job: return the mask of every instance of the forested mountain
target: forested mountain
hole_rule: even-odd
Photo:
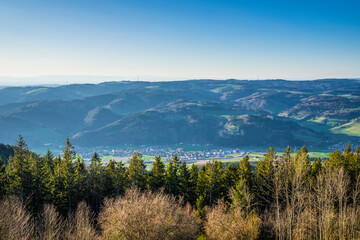
[[[222,146],[257,146],[272,145],[279,146],[308,144],[315,146],[324,146],[327,141],[357,141],[356,137],[360,136],[360,80],[352,79],[325,79],[310,81],[294,81],[276,80],[256,81],[234,80],[197,80],[166,82],[108,82],[97,84],[77,84],[54,87],[9,87],[0,89],[0,122],[1,142],[13,144],[20,133],[34,146],[41,146],[45,144],[60,145],[65,137],[69,136],[75,144],[84,146],[117,145],[127,143],[136,145],[171,144],[185,143],[190,144],[212,144]]]

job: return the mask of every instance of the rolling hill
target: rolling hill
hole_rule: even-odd
[[[79,84],[51,87],[47,86],[17,87],[8,87],[0,89],[0,140],[5,143],[14,143],[20,133],[34,146],[42,146],[46,144],[60,145],[68,135],[76,145],[91,146],[131,144],[138,145],[160,145],[184,143],[189,144],[210,144],[222,146],[254,146],[275,145],[279,146],[308,144],[322,147],[333,141],[359,141],[360,95],[360,80],[352,79],[327,79],[307,81],[264,80],[260,81],[232,80],[197,80],[166,82],[135,82],[125,81],[94,84]]]

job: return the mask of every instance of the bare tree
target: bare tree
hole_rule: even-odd
[[[12,240],[27,239],[31,238],[34,227],[33,221],[31,219],[31,215],[26,211],[24,206],[20,200],[14,197],[10,197],[3,199],[0,203],[1,214],[0,215],[0,239]]]
[[[63,236],[65,226],[64,221],[61,215],[59,214],[54,206],[49,204],[45,204],[44,207],[43,212],[39,219],[40,223],[39,230],[39,234],[38,234],[40,239],[53,240],[61,239]]]
[[[142,193],[136,189],[128,189],[125,196],[115,199],[109,199],[105,200],[104,207],[100,214],[99,221],[100,225],[103,230],[103,239],[140,239],[148,240],[157,239],[192,239],[196,238],[199,228],[198,223],[192,211],[188,207],[184,209],[178,201],[173,197],[160,192],[156,193],[146,192]]]
[[[231,239],[240,239],[238,240],[247,239],[255,239],[259,236],[260,230],[260,226],[261,222],[258,216],[254,212],[246,217],[244,212],[241,207],[233,208],[229,209],[221,199],[218,204],[209,211],[206,217],[205,227],[205,231],[206,235],[209,239],[224,240]]]
[[[72,230],[68,237],[68,239],[72,240],[92,240],[97,238],[96,233],[93,224],[94,216],[90,209],[84,201],[78,204],[74,220],[75,220],[71,230]]]

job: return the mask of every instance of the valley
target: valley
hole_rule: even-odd
[[[143,145],[147,146],[200,145],[210,145],[219,148],[235,148],[248,149],[252,147],[277,146],[284,148],[288,145],[300,148],[304,143],[310,148],[318,148],[325,152],[329,146],[342,142],[349,142],[359,144],[360,130],[360,79],[322,79],[309,81],[263,80],[259,81],[241,80],[197,80],[162,82],[136,82],[124,81],[95,84],[78,84],[49,87],[38,86],[20,87],[7,87],[0,89],[0,141],[9,144],[14,144],[20,133],[30,143],[32,148],[61,148],[67,135],[76,146],[87,148],[106,146],[115,147],[127,144],[137,147]]]

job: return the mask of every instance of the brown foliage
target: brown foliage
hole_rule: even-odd
[[[30,239],[31,237],[34,225],[31,219],[31,215],[27,212],[24,206],[21,201],[16,198],[12,197],[4,198],[0,203],[0,208],[1,212],[0,217],[0,240],[21,240]]]
[[[198,228],[198,224],[189,206],[184,209],[175,198],[161,193],[156,193],[146,192],[142,193],[136,189],[128,189],[124,197],[120,197],[114,200],[108,199],[105,201],[103,210],[100,214],[99,221],[103,230],[103,239],[123,239],[127,240],[136,239],[144,239],[148,240],[157,239],[196,239]]]
[[[232,209],[227,208],[224,202],[220,201],[207,215],[207,219],[205,223],[205,231],[208,238],[211,239],[227,240],[236,239],[256,239],[259,235],[260,229],[260,225],[261,221],[256,214],[251,214],[246,216],[240,207]]]
[[[91,240],[96,239],[96,232],[93,225],[93,221],[94,217],[93,214],[90,209],[84,201],[78,204],[77,210],[75,215],[74,224],[74,225],[71,230],[72,230],[69,236],[68,235],[68,239],[73,240]]]
[[[42,216],[40,218],[41,224],[39,228],[39,237],[40,239],[53,240],[61,239],[63,234],[65,225],[63,219],[54,206],[49,204],[45,204]]]

